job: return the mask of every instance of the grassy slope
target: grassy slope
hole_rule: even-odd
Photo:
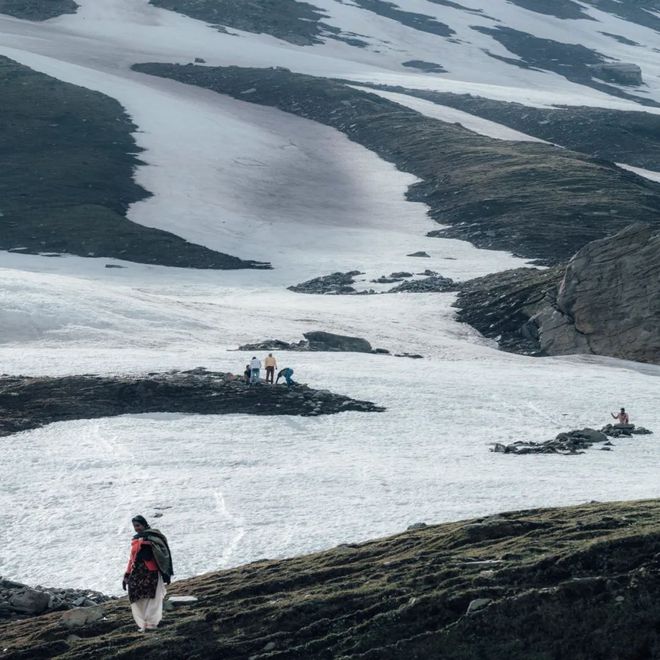
[[[125,216],[128,205],[149,195],[132,180],[138,151],[131,133],[136,129],[117,102],[99,93],[58,81],[0,56],[0,85],[3,91],[0,112],[0,249],[20,249],[28,253],[52,252],[91,256],[113,257],[137,262],[196,268],[232,268],[251,267],[251,263],[192,244],[172,234],[132,223]]]
[[[458,109],[512,128],[536,137],[591,156],[653,170],[660,170],[660,116],[644,112],[635,112],[586,107],[534,108],[517,103],[498,101],[466,94],[458,94],[382,86],[388,90],[406,94]]]
[[[0,0],[0,14],[7,14],[22,19],[37,21],[43,21],[67,13],[76,13],[78,5],[74,0]]]
[[[341,546],[325,552],[281,561],[265,561],[172,584],[171,593],[197,596],[199,604],[167,614],[158,634],[138,635],[125,600],[103,606],[106,619],[75,631],[76,639],[60,623],[58,614],[0,625],[0,658],[33,660],[50,657],[73,658],[249,658],[270,660],[356,658],[370,659],[517,660],[640,660],[660,657],[660,565],[660,500],[642,502],[593,504],[570,508],[516,512],[478,520],[435,526],[361,544]],[[482,611],[465,615],[471,601],[482,598],[491,600]]]
[[[413,173],[423,180],[410,188],[409,198],[429,204],[431,217],[451,227],[437,235],[466,239],[481,247],[506,250],[551,264],[564,262],[586,243],[613,233],[637,220],[660,226],[660,186],[600,161],[550,145],[500,141],[474,134],[458,126],[432,119],[384,99],[349,87],[343,83],[280,70],[231,67],[202,67],[159,64],[135,65],[136,70],[197,85],[244,100],[274,107],[337,128],[354,141],[372,150],[404,171]]]

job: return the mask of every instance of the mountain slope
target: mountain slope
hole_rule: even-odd
[[[0,625],[4,660],[120,657],[125,659],[182,657],[287,660],[321,660],[338,658],[403,660],[441,658],[449,660],[570,658],[574,660],[638,660],[657,657],[660,650],[658,591],[658,553],[660,549],[660,503],[656,501],[585,505],[563,509],[524,511],[418,529],[362,544],[345,544],[322,553],[278,561],[263,560],[229,571],[218,572],[171,584],[170,594],[194,596],[198,601],[167,612],[158,633],[137,633],[126,600],[102,605],[103,618],[71,631],[61,624],[61,613]]]
[[[431,217],[452,228],[438,231],[433,235],[467,239],[478,246],[510,251],[549,264],[565,261],[586,243],[623,228],[636,218],[660,226],[660,186],[609,165],[550,145],[489,139],[456,126],[429,118],[392,102],[338,82],[296,74],[287,71],[155,64],[134,65],[135,70],[200,86],[244,100],[274,107],[330,126],[423,180],[409,189],[409,199],[429,204]]]
[[[249,268],[257,265],[189,243],[170,233],[132,223],[125,217],[129,205],[149,195],[133,181],[134,168],[140,163],[132,133],[136,128],[116,101],[106,96],[37,73],[8,59],[0,57],[0,80],[3,92],[3,103],[0,107],[0,165],[4,174],[0,180],[1,216],[0,249],[36,253],[69,253],[83,256],[112,257],[129,261],[184,267],[209,268]]]

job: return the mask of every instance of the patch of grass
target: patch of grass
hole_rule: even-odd
[[[105,619],[77,631],[73,639],[56,614],[0,625],[5,658],[90,658],[113,654],[125,658],[254,658],[267,660],[356,658],[383,659],[518,660],[568,658],[600,660],[656,658],[660,652],[659,605],[660,500],[640,502],[593,504],[565,508],[523,511],[428,527],[365,543],[345,545],[323,552],[281,561],[263,561],[174,583],[170,591],[198,597],[197,604],[167,613],[158,635],[135,634],[128,604],[125,600],[103,604]],[[488,599],[483,609],[467,616],[468,605],[475,599]]]

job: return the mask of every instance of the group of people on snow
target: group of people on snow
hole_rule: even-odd
[[[277,368],[277,360],[270,352],[263,362],[266,377],[264,381],[268,384],[278,384],[280,379],[283,378],[289,387],[295,384],[292,378],[294,371],[291,367],[286,367],[280,370],[275,379],[275,372]],[[259,384],[261,380],[262,361],[255,355],[245,367],[244,376],[245,382],[250,385]]]

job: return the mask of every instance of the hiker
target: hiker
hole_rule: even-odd
[[[291,377],[295,371],[292,369],[287,367],[280,370],[277,376],[276,383],[274,384],[278,384],[280,378],[284,378],[288,387],[295,384]]]
[[[618,420],[618,424],[625,425],[630,425],[629,415],[622,406],[618,414],[610,413],[613,418]]]
[[[250,364],[251,375],[250,378],[250,384],[255,384],[260,382],[260,377],[261,361],[255,356],[251,359]]]
[[[139,515],[132,518],[133,527],[136,532],[132,539],[130,557],[122,583],[122,589],[127,590],[134,619],[141,631],[157,628],[162,618],[163,602],[166,594],[165,585],[169,585],[173,571],[171,555],[166,537],[159,530],[151,528],[143,516]]]
[[[273,384],[274,380],[274,373],[277,366],[277,361],[270,352],[264,361],[266,373],[266,383]]]
[[[249,384],[251,379],[251,368],[249,363],[245,365],[244,376],[244,380],[246,384]]]

